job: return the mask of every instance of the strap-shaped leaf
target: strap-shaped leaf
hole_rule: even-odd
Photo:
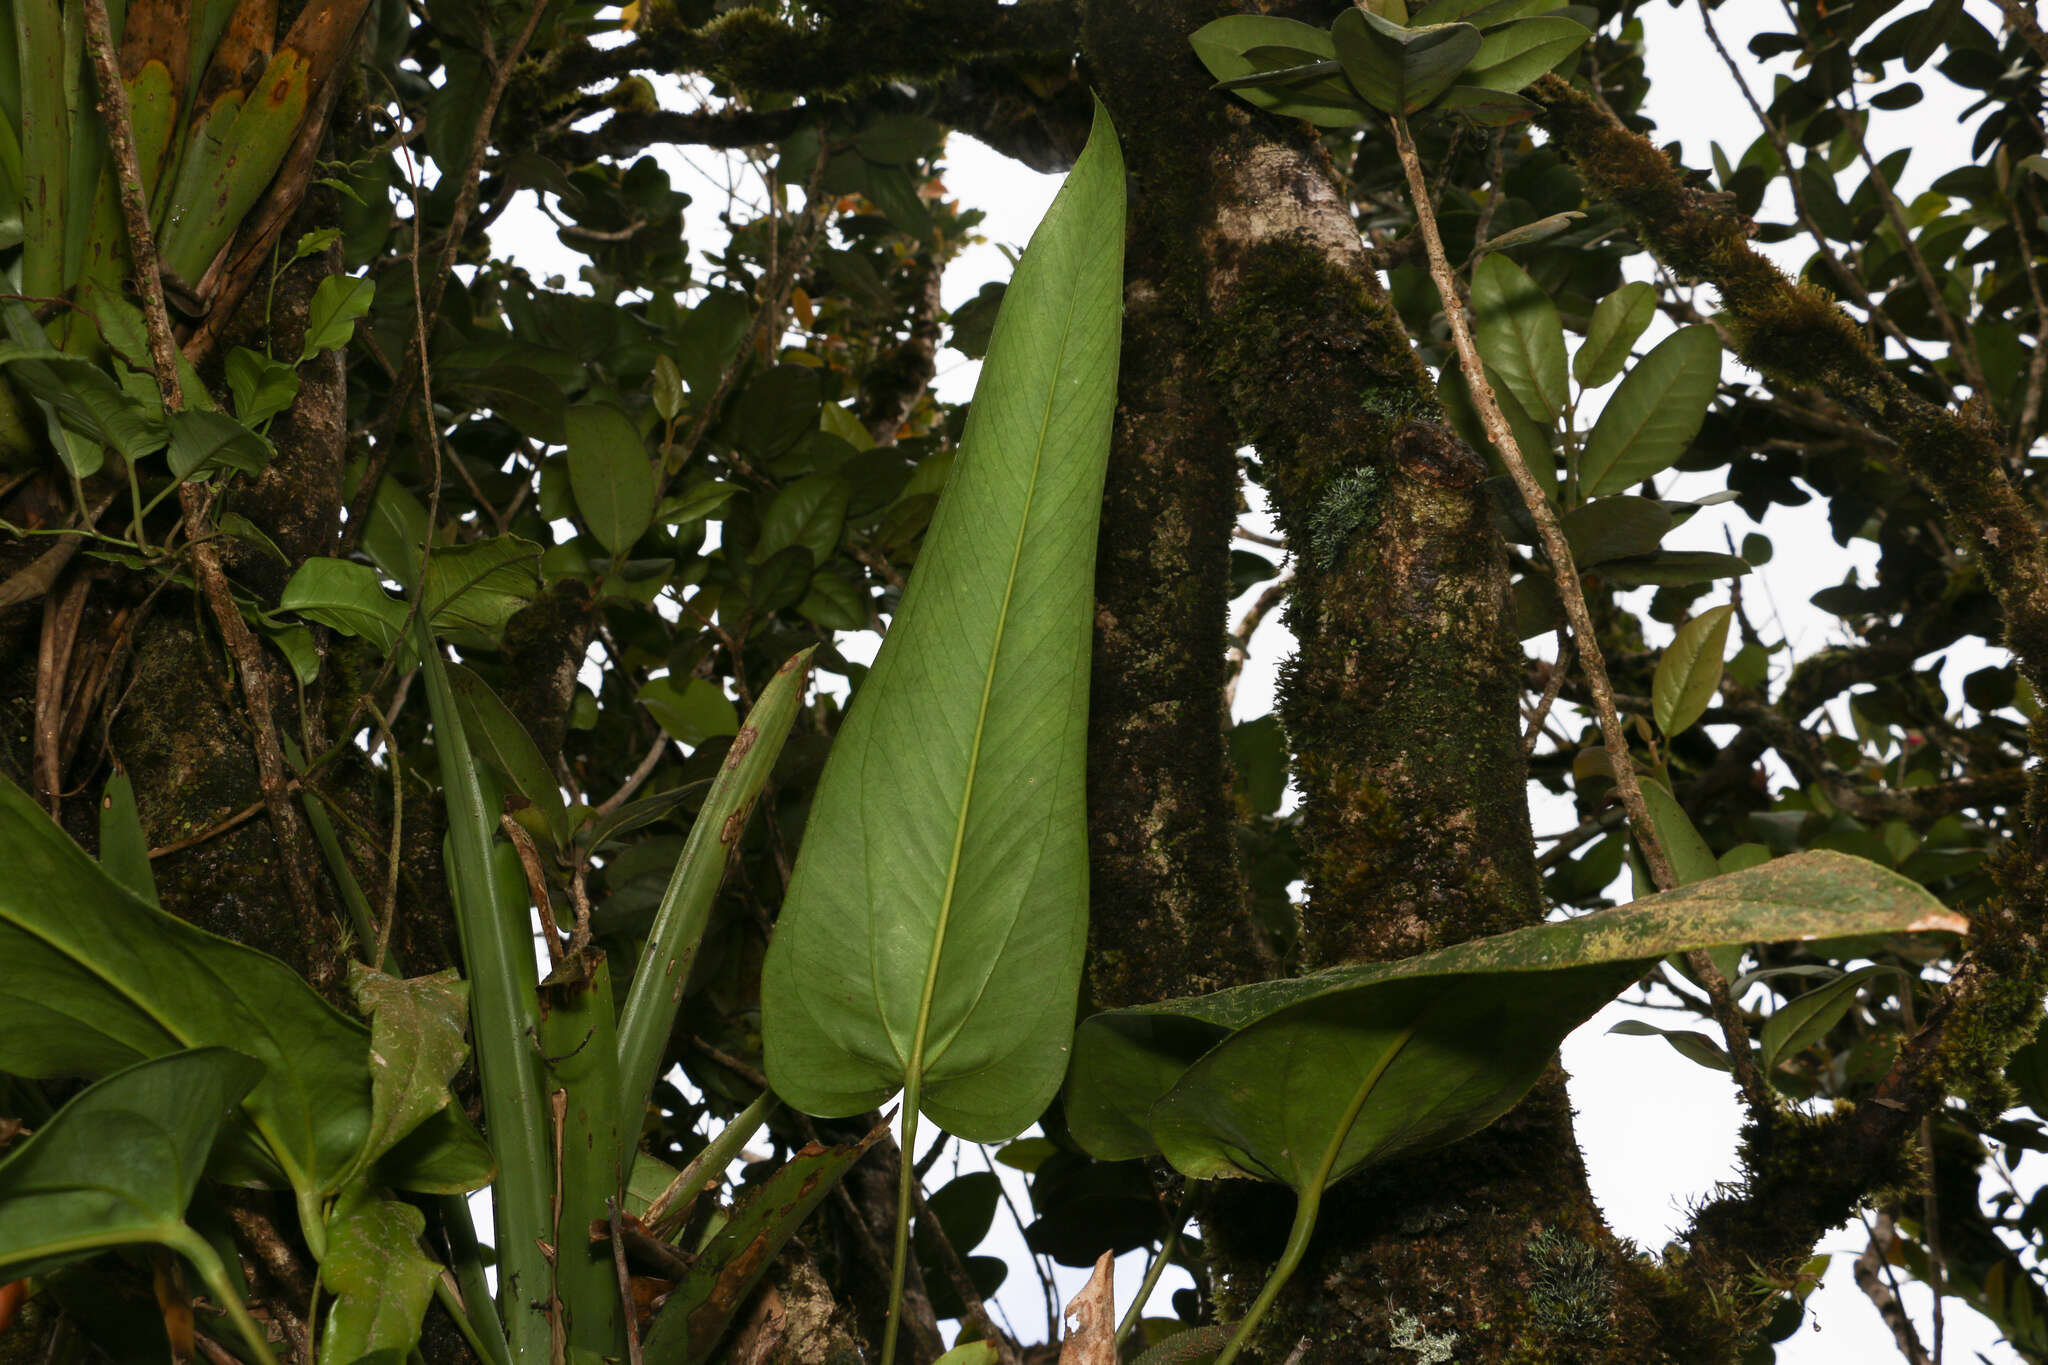
[[[1611,910],[1478,940],[1399,962],[1363,965],[1092,1016],[1078,1033],[1065,1113],[1074,1137],[1099,1158],[1122,1159],[1158,1151],[1191,1176],[1245,1175],[1279,1181],[1306,1192],[1326,1168],[1325,1183],[1394,1154],[1465,1137],[1504,1113],[1532,1085],[1563,1038],[1661,957],[1689,950],[1764,941],[1823,940],[1861,934],[1965,930],[1967,925],[1919,886],[1865,860],[1816,850],[1711,879]]]
[[[1333,23],[1330,35],[1347,77],[1362,97],[1385,114],[1404,115],[1421,110],[1451,87],[1481,48],[1481,31],[1469,24],[1455,23],[1408,29],[1367,10],[1345,9]]]
[[[762,996],[767,1070],[776,1091],[794,1106],[825,1116],[860,1113],[907,1085],[936,1122],[975,1141],[1010,1137],[1034,1120],[1057,1089],[1065,1064],[1085,933],[1087,885],[1083,774],[1096,529],[1115,395],[1122,276],[1123,170],[1112,126],[1099,108],[1092,137],[1017,268],[998,319],[955,468],[895,621],[832,749],[764,969]]]

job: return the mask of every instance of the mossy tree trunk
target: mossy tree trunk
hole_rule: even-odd
[[[1302,907],[1297,968],[1401,957],[1539,920],[1544,909],[1531,845],[1505,551],[1485,520],[1481,462],[1445,425],[1432,382],[1377,279],[1327,157],[1305,130],[1213,98],[1186,35],[1232,7],[1175,0],[1105,0],[1088,8],[1082,50],[1124,138],[1131,179],[1126,368],[1099,589],[1098,666],[1113,661],[1117,681],[1097,686],[1099,749],[1131,743],[1132,725],[1100,699],[1203,685],[1157,715],[1159,750],[1202,763],[1221,711],[1220,675],[1188,676],[1187,658],[1211,659],[1221,617],[1195,563],[1221,566],[1230,473],[1245,446],[1295,555],[1288,622],[1300,645],[1283,681],[1280,707],[1303,800],[1309,893]],[[1333,1363],[1404,1359],[1455,1343],[1455,1360],[1643,1360],[1659,1334],[1627,1256],[1605,1231],[1587,1188],[1560,1069],[1506,1120],[1450,1150],[1401,1162],[1333,1191],[1309,1257],[1260,1331],[1259,1359]],[[1102,1003],[1207,991],[1256,969],[1248,954],[1204,958],[1243,931],[1231,888],[1159,831],[1195,830],[1212,850],[1226,833],[1207,812],[1224,779],[1214,763],[1178,802],[1174,783],[1151,788],[1152,806],[1101,801],[1110,777],[1096,774],[1097,866],[1126,869],[1116,902],[1095,912],[1091,982]],[[1285,1193],[1232,1183],[1218,1191],[1203,1217],[1227,1318],[1250,1300],[1284,1242],[1292,1207]],[[1149,554],[1180,597],[1162,642],[1132,645],[1136,572]],[[1119,841],[1133,830],[1156,836],[1149,859],[1123,858]],[[1128,903],[1181,909],[1148,918],[1119,911]]]

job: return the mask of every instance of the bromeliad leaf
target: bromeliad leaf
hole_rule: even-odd
[[[1090,142],[1035,235],[1005,296],[953,475],[892,627],[832,749],[763,974],[762,1003],[767,1069],[775,1090],[794,1106],[825,1116],[872,1109],[899,1088],[948,1130],[979,1141],[1010,1137],[1034,1120],[1059,1087],[1085,937],[1087,882],[1083,771],[1095,533],[1114,402],[1121,276],[1123,170],[1112,127],[1099,108]]]
[[[857,1142],[828,1148],[812,1142],[795,1154],[788,1163],[753,1188],[694,1260],[690,1273],[676,1285],[659,1312],[643,1346],[643,1358],[701,1365],[712,1358],[734,1316],[782,1247],[852,1165],[888,1131],[886,1120]]]

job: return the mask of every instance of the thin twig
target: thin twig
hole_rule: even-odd
[[[265,809],[265,803],[259,799],[210,827],[167,845],[150,849],[147,856],[152,860],[171,855],[212,839],[240,825]]]
[[[1542,735],[1545,723],[1561,691],[1570,667],[1573,647],[1571,634],[1561,626],[1556,632],[1557,656],[1548,672],[1542,694],[1528,721],[1523,743],[1525,758],[1533,754]]]
[[[670,740],[666,732],[661,732],[634,770],[616,792],[593,810],[593,817],[609,816],[622,805],[647,781],[669,749]]]
[[[1442,245],[1419,158],[1405,117],[1392,119],[1396,149],[1403,166],[1431,270],[1473,401],[1488,436],[1498,449],[1535,524],[1578,649],[1618,791],[1645,864],[1660,891],[1679,885],[1673,866],[1651,819],[1635,771],[1594,626],[1569,546],[1546,494],[1532,473],[1497,402],[1459,300],[1456,281]],[[1704,953],[1688,954],[1688,965],[1707,988],[1727,1041],[1735,1076],[1753,1112],[1760,1116],[1773,1110],[1769,1092],[1756,1068],[1746,1026],[1732,1000],[1726,980]]]
[[[1899,1296],[1899,1286],[1889,1263],[1890,1248],[1896,1237],[1891,1214],[1879,1211],[1874,1227],[1868,1219],[1863,1220],[1869,1237],[1867,1246],[1854,1262],[1854,1280],[1875,1306],[1909,1365],[1933,1365]]]

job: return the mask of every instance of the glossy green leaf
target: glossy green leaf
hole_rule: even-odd
[[[518,719],[489,686],[467,667],[453,663],[446,665],[452,692],[463,720],[465,732],[477,754],[507,786],[540,812],[556,847],[565,847],[571,833],[569,815],[551,765]]]
[[[1366,101],[1385,114],[1404,115],[1420,111],[1451,87],[1481,49],[1482,37],[1479,29],[1461,22],[1409,29],[1369,11],[1346,7],[1331,26],[1330,37],[1350,83]]]
[[[675,422],[680,415],[686,402],[687,392],[683,379],[673,359],[666,355],[660,355],[654,362],[651,380],[651,394],[657,415],[665,422]]]
[[[434,632],[462,648],[495,648],[509,619],[540,596],[542,585],[539,568],[543,549],[537,544],[514,535],[496,535],[468,544],[437,548],[428,561],[423,596],[429,608]]]
[[[1636,341],[1656,315],[1656,292],[1650,284],[1631,281],[1604,297],[1595,307],[1585,339],[1573,357],[1573,375],[1584,388],[1600,388],[1620,374]]]
[[[696,1257],[689,1272],[669,1294],[642,1343],[645,1360],[700,1365],[712,1359],[734,1317],[783,1246],[856,1161],[888,1131],[886,1120],[856,1143],[830,1147],[812,1143],[741,1198],[725,1223]]]
[[[1609,1034],[1662,1037],[1682,1056],[1698,1065],[1726,1072],[1732,1069],[1727,1052],[1719,1042],[1698,1031],[1660,1028],[1639,1020],[1625,1020],[1608,1029]]]
[[[1532,120],[1538,107],[1534,102],[1520,95],[1465,85],[1454,85],[1434,106],[1438,113],[1455,114],[1482,128],[1506,127]]]
[[[182,1221],[216,1138],[242,1098],[263,1077],[264,1067],[255,1059],[219,1046],[172,1053],[127,1067],[81,1091],[0,1164],[0,1275],[9,1280],[41,1273],[113,1245],[152,1242],[180,1249],[199,1238]]]
[[[1274,50],[1293,50],[1317,60],[1334,60],[1337,53],[1327,30],[1291,19],[1250,14],[1226,16],[1206,24],[1189,37],[1197,57],[1218,81],[1233,81],[1281,66],[1298,65],[1298,61],[1281,61],[1266,54]],[[1248,87],[1235,92],[1250,104],[1281,116],[1300,118],[1323,127],[1345,127],[1359,125],[1368,116],[1366,108],[1349,89],[1317,81],[1304,89],[1290,85]],[[1260,61],[1249,56],[1253,51],[1262,53]]]
[[[1644,779],[1640,784],[1651,820],[1681,886],[1688,885],[1714,877],[1719,871],[1719,865],[1710,848],[1669,789],[1656,780]]]
[[[359,1207],[329,1227],[327,1252],[320,1264],[321,1282],[334,1298],[321,1339],[320,1359],[341,1365],[402,1365],[417,1345],[422,1323],[442,1267],[419,1249],[425,1221],[419,1209],[395,1200],[377,1199]]]
[[[665,498],[660,507],[656,519],[669,526],[683,526],[710,517],[741,490],[738,485],[715,481],[696,485],[683,493]]]
[[[279,606],[348,635],[363,636],[386,653],[396,647],[406,614],[405,605],[385,590],[380,572],[371,566],[334,558],[315,558],[301,565],[280,595]]]
[[[1916,884],[1866,861],[1828,852],[1807,852],[1572,920],[1538,925],[1396,962],[1343,967],[1310,976],[1094,1015],[1081,1025],[1065,1108],[1071,1132],[1092,1154],[1111,1161],[1160,1151],[1190,1176],[1251,1175],[1305,1187],[1326,1157],[1329,1180],[1397,1153],[1466,1136],[1505,1112],[1538,1077],[1561,1039],[1664,955],[1762,941],[1814,941],[1854,934],[1964,930],[1963,922]]]
[[[242,1105],[285,1177],[303,1194],[337,1189],[369,1130],[368,1032],[327,1005],[296,973],[274,958],[206,932],[144,904],[69,839],[23,791],[0,778],[0,857],[10,874],[0,881],[0,1070],[31,1078],[105,1074],[140,1060],[194,1047],[226,1046],[256,1058],[266,1071]]]
[[[159,408],[145,407],[96,366],[75,355],[36,344],[12,341],[0,342],[0,365],[5,367],[8,378],[41,404],[75,434],[110,447],[129,460],[139,460],[163,447],[170,435]]]
[[[1577,222],[1588,217],[1583,211],[1571,210],[1548,215],[1488,239],[1481,245],[1480,250],[1490,252],[1525,246],[1548,239],[1568,230]]]
[[[229,351],[225,364],[225,373],[237,418],[252,429],[293,406],[300,388],[300,380],[296,368],[239,345]]]
[[[1588,496],[1623,491],[1673,465],[1691,444],[1718,389],[1721,359],[1720,341],[1710,327],[1695,324],[1672,333],[1634,365],[1602,409],[1581,453],[1581,480]]]
[[[186,408],[168,415],[169,443],[167,458],[172,473],[183,480],[200,480],[224,469],[252,475],[261,473],[275,454],[273,446],[263,437],[224,413]]]
[[[356,321],[367,314],[374,300],[375,284],[368,277],[328,276],[317,286],[308,307],[306,332],[299,361],[303,363],[324,351],[345,347],[353,337]]]
[[[380,1157],[368,1174],[368,1184],[429,1194],[458,1195],[476,1191],[492,1181],[498,1167],[491,1149],[460,1108],[451,1105],[435,1111],[407,1136]]]
[[[565,416],[570,480],[578,507],[593,536],[615,557],[624,555],[650,524],[656,505],[656,483],[654,471],[638,428],[627,414],[610,404],[589,403],[572,406]]]
[[[1715,552],[1666,550],[1643,558],[1615,561],[1601,565],[1596,573],[1608,583],[1618,587],[1650,585],[1688,585],[1745,575],[1752,567],[1740,557]]]
[[[825,564],[837,549],[852,489],[847,480],[835,475],[812,475],[797,481],[777,494],[761,518],[759,541],[749,558],[756,564],[795,544],[810,550],[815,564]]]
[[[1902,975],[1896,966],[1874,965],[1843,974],[1832,981],[1801,994],[1782,1004],[1765,1022],[1758,1040],[1761,1052],[1759,1064],[1766,1073],[1811,1046],[1821,1042],[1855,1004],[1862,989],[1881,977]]]
[[[1652,689],[1653,714],[1659,730],[1668,737],[1678,735],[1695,723],[1717,696],[1725,662],[1727,637],[1734,609],[1730,604],[1706,610],[1680,626],[1656,666]]]
[[[1034,236],[1006,294],[951,479],[888,636],[832,747],[763,972],[762,1003],[767,1070],[776,1091],[794,1106],[826,1116],[872,1109],[902,1086],[945,1129],[976,1141],[1011,1137],[1039,1115],[1063,1075],[1085,933],[1088,878],[1083,775],[1096,529],[1114,405],[1119,333],[1124,177],[1113,128],[1099,107],[1091,140]]]
[[[808,649],[786,661],[759,696],[719,768],[667,884],[621,1012],[618,1028],[620,1095],[619,1137],[627,1152],[637,1145],[657,1072],[709,918],[714,898],[758,795],[766,783],[804,699],[812,654]]]
[[[1465,84],[1511,93],[1519,91],[1573,54],[1593,36],[1589,29],[1573,20],[1556,15],[1521,19],[1487,31],[1462,80]]]
[[[1488,370],[1496,375],[1530,415],[1546,425],[1557,423],[1569,400],[1564,334],[1557,310],[1540,286],[1515,262],[1498,254],[1485,257],[1474,270],[1470,298],[1475,319],[1475,339]]]
[[[105,783],[101,794],[99,856],[100,864],[115,881],[152,908],[161,909],[148,854],[148,843],[141,824],[132,784],[124,772],[117,770]]]
[[[971,1341],[954,1347],[938,1358],[934,1365],[999,1365],[1001,1358],[995,1346],[987,1341]]]

